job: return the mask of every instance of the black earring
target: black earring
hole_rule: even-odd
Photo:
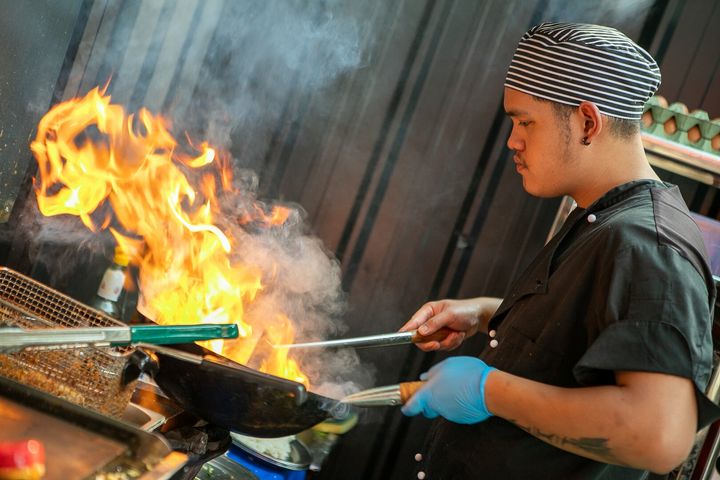
[[[588,139],[588,137],[586,136],[581,139],[581,144],[585,146],[589,146],[591,143]]]

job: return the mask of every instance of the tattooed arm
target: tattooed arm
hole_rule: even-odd
[[[683,461],[689,453],[693,443],[697,418],[694,387],[689,379],[664,374],[643,372],[616,372],[616,385],[582,388],[563,388],[546,385],[495,370],[488,377],[485,389],[485,399],[489,411],[510,421],[539,439],[569,452],[603,462],[627,466],[659,473],[668,472]]]

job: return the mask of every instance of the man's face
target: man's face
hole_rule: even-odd
[[[551,103],[538,101],[529,95],[510,88],[504,88],[504,107],[507,114],[512,120],[514,126],[506,145],[515,152],[513,159],[518,173],[522,176],[524,189],[532,195],[540,197],[554,197],[572,193],[575,148],[570,140],[573,136],[572,123],[564,121],[555,113]]]

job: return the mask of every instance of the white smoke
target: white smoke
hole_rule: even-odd
[[[623,27],[636,26],[637,19],[645,18],[653,4],[654,0],[608,0],[604,1],[588,0],[581,0],[570,2],[566,0],[550,0],[547,8],[548,16],[542,20],[569,22],[598,23],[617,28],[624,31]]]
[[[248,150],[260,145],[265,147],[293,92],[300,92],[303,97],[317,94],[337,80],[345,73],[363,67],[361,21],[350,13],[346,1],[312,2],[270,0],[259,2],[227,2],[214,34],[213,48],[205,56],[206,68],[201,71],[193,97],[186,112],[171,112],[180,128],[195,132],[202,131],[204,136],[214,144],[228,148],[233,144],[232,132],[252,131],[257,135],[251,145],[234,145],[243,149],[243,161],[247,163],[250,157],[262,155],[263,150]]]
[[[223,208],[227,213],[223,223],[226,228],[232,228],[232,235],[237,240],[232,254],[235,261],[258,267],[263,271],[265,287],[248,307],[247,316],[258,324],[273,328],[273,316],[280,311],[291,319],[296,331],[296,339],[322,339],[341,335],[348,329],[342,320],[347,308],[346,293],[342,290],[340,264],[319,238],[311,234],[302,209],[299,205],[283,204],[283,207],[291,209],[290,217],[281,225],[272,226],[232,223],[232,218],[237,218],[259,204],[252,187],[258,182],[253,172],[244,171],[238,184],[237,194],[224,198]],[[373,368],[361,365],[355,350],[334,350],[314,349],[305,351],[294,351],[304,372],[309,376],[314,391],[338,398],[372,382]]]

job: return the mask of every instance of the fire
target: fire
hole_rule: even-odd
[[[232,173],[224,154],[204,142],[199,146],[179,145],[170,133],[165,120],[142,108],[136,115],[127,115],[121,106],[110,103],[110,96],[96,87],[83,98],[76,98],[55,106],[40,120],[37,137],[30,146],[40,169],[35,185],[39,209],[44,216],[75,214],[92,232],[107,228],[139,269],[141,290],[146,310],[161,324],[218,323],[233,322],[239,326],[241,339],[234,341],[214,341],[203,343],[216,352],[245,364],[249,362],[259,342],[286,343],[294,339],[293,323],[281,312],[268,322],[253,322],[245,315],[247,308],[266,287],[260,267],[238,261],[232,250],[238,241],[224,222],[217,192],[232,192]],[[306,384],[308,380],[294,360],[287,357],[287,351],[264,349],[259,370]],[[270,227],[283,224],[291,213],[287,208],[275,207],[268,213],[258,204],[251,211],[243,213],[239,222]]]

